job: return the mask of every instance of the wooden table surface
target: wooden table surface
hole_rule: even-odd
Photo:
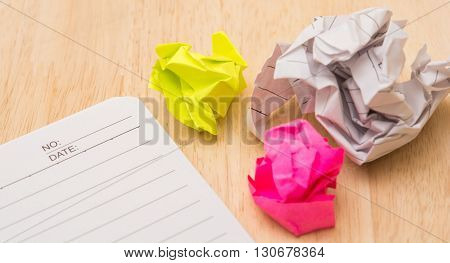
[[[450,2],[444,0],[422,1],[400,1],[342,0],[338,1],[260,0],[230,1],[209,0],[159,1],[109,0],[100,1],[80,0],[16,1],[0,0],[0,143],[6,142],[114,96],[134,96],[143,98],[150,109],[176,141],[183,144],[182,149],[187,156],[255,240],[259,242],[441,242],[450,240],[450,177],[450,98],[443,101],[418,137],[414,141],[394,152],[369,164],[358,166],[346,158],[336,192],[336,227],[312,233],[296,238],[275,223],[254,205],[248,190],[247,175],[254,172],[255,158],[263,155],[262,143],[256,143],[248,133],[245,124],[246,100],[251,94],[255,77],[265,60],[271,53],[276,42],[291,42],[315,16],[347,13],[374,6],[387,6],[393,10],[394,19],[406,19],[411,22],[405,29],[410,36],[405,47],[407,59],[402,79],[406,80],[410,73],[409,66],[421,46],[426,43],[430,54],[436,60],[449,58],[450,52]],[[210,35],[217,30],[224,30],[236,45],[248,63],[245,76],[249,86],[232,106],[226,118],[220,121],[219,136],[212,138],[181,126],[168,114],[160,94],[147,88],[149,74],[156,58],[154,50],[156,44],[177,41],[191,43],[196,51],[206,53],[210,52]],[[279,121],[301,116],[296,110],[296,114],[280,114]],[[325,136],[330,137],[311,116],[306,117]],[[295,112],[295,102],[287,106],[287,113]]]

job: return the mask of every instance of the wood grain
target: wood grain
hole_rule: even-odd
[[[416,140],[375,162],[359,167],[347,159],[339,178],[336,203],[336,227],[295,238],[262,213],[253,203],[247,187],[247,174],[254,173],[254,159],[263,154],[263,147],[248,134],[245,125],[245,110],[253,87],[252,83],[262,64],[271,53],[276,42],[291,42],[302,29],[316,16],[348,13],[371,6],[388,6],[394,11],[394,19],[407,19],[413,22],[404,29],[410,34],[406,45],[407,65],[410,65],[418,49],[426,43],[433,59],[446,59],[450,54],[450,3],[426,15],[430,11],[446,2],[442,0],[426,1],[374,1],[370,0],[310,1],[289,0],[203,1],[196,0],[170,1],[80,0],[10,1],[0,0],[0,143],[6,142],[114,96],[137,96],[145,99],[149,108],[168,131],[182,146],[183,151],[256,241],[263,242],[441,242],[450,240],[450,184],[449,180],[450,162],[450,98],[444,100]],[[210,35],[217,30],[224,30],[237,46],[250,65],[244,73],[249,86],[233,105],[227,117],[221,121],[219,136],[213,138],[181,126],[166,112],[161,95],[147,88],[147,79],[156,58],[154,50],[155,44],[176,41],[191,43],[196,51],[206,53],[210,51]],[[293,102],[279,116],[280,122],[300,116]],[[310,115],[306,117],[325,136],[329,136]],[[409,66],[402,73],[403,80],[409,77]]]

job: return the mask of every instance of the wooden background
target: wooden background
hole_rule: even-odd
[[[247,174],[253,174],[255,158],[264,154],[262,145],[251,140],[245,126],[245,98],[251,95],[254,79],[266,58],[270,55],[276,42],[291,42],[315,16],[347,13],[373,6],[388,6],[394,11],[394,19],[407,19],[413,22],[404,29],[410,34],[406,46],[407,61],[402,78],[407,79],[410,73],[409,66],[421,46],[426,43],[433,59],[446,59],[450,54],[450,3],[443,0],[427,1],[400,1],[342,0],[338,1],[260,0],[231,1],[207,0],[162,1],[108,0],[100,1],[82,0],[14,1],[0,0],[0,143],[6,142],[114,96],[135,96],[146,98],[148,106],[175,139],[182,144],[182,138],[194,138],[193,142],[182,147],[183,151],[257,242],[441,242],[450,240],[450,184],[449,180],[450,162],[450,98],[444,100],[417,139],[393,153],[369,164],[359,167],[347,159],[339,178],[336,203],[336,227],[295,238],[260,211],[253,203],[247,187]],[[178,125],[165,109],[160,93],[147,89],[147,80],[156,57],[154,51],[155,44],[176,41],[191,43],[198,52],[208,53],[210,49],[210,35],[217,30],[225,30],[250,65],[244,73],[249,86],[233,106],[227,117],[221,121],[218,138],[211,138]],[[329,136],[309,115],[308,118],[324,136]],[[280,115],[280,120],[296,117],[291,114]],[[291,103],[292,110],[285,112],[292,113],[296,105]]]

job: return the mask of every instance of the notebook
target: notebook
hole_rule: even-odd
[[[253,242],[250,237],[176,145],[139,99],[130,97],[119,97],[111,99],[29,134],[0,146],[0,242],[217,242]]]

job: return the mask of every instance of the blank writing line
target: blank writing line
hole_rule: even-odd
[[[128,194],[143,187],[152,183],[166,176],[175,171],[176,170],[172,170],[162,175],[143,184],[133,188],[123,193],[108,200],[88,209],[84,211],[66,219],[43,230],[40,231],[20,241],[20,242],[24,242],[39,235],[48,231],[54,228],[66,223],[87,213],[99,208]]]
[[[131,210],[126,213],[119,216],[104,223],[85,232],[76,236],[76,237],[66,241],[64,242],[73,242],[73,241],[91,233],[106,226],[123,218],[150,205],[167,197],[187,187],[188,185],[186,184],[159,197],[136,208]]]
[[[66,144],[56,148],[49,152],[47,152],[47,155],[53,153],[53,152],[58,150],[83,139],[94,134],[112,126],[130,118],[130,117],[132,117],[131,115],[125,118],[115,122],[97,130],[79,138],[70,142]]]
[[[125,154],[137,148],[150,142],[152,140],[149,140],[149,141],[131,148],[127,150],[109,158],[101,162],[87,168],[73,175],[55,183],[37,191],[27,195],[21,198],[7,204],[1,207],[0,206],[0,210],[22,201],[39,193],[66,181],[75,177],[94,168],[99,166],[124,154]],[[155,158],[156,160],[157,159],[161,156],[159,156]],[[149,161],[155,160],[153,159]]]
[[[206,243],[211,243],[225,236],[226,235],[228,234],[225,232],[221,234],[210,239],[205,242]]]
[[[26,176],[9,183],[1,187],[0,186],[0,190],[2,190],[7,187],[17,183],[30,177],[57,165],[61,163],[88,151],[105,143],[113,140],[123,135],[140,127],[141,126],[138,126],[133,128],[115,136],[110,138],[95,145],[77,153],[71,156],[66,159],[60,161],[44,168]]]
[[[49,217],[43,220],[45,221],[76,205],[109,187],[132,175],[149,166],[155,161],[161,157],[159,156],[137,166],[127,170],[113,177],[103,181],[82,191],[75,194],[65,199],[51,205],[45,208],[39,210],[31,214],[0,228],[0,232],[1,231],[23,221],[32,217],[42,212],[52,208],[71,199],[72,199],[97,187],[113,180],[131,171],[131,173],[124,177],[105,187],[82,199],[68,207]],[[34,227],[42,222],[31,226]],[[32,228],[29,228],[24,231],[27,231]],[[19,233],[22,234],[23,232]]]
[[[185,206],[173,212],[154,221],[137,229],[134,231],[113,241],[111,241],[115,243],[127,238],[151,226],[168,218],[190,207],[200,202],[200,200],[198,200]]]
[[[214,216],[209,216],[209,217],[202,220],[180,231],[158,242],[159,243],[163,243],[181,234],[198,226],[214,218]]]
[[[10,242],[14,239],[42,224],[64,212],[90,198],[91,197],[116,184],[127,178],[129,176],[133,174],[132,172],[130,175],[120,178],[119,179],[92,193],[78,201],[54,213],[26,228],[17,233],[13,236],[7,239],[5,242]],[[24,220],[18,220],[20,221],[18,222],[22,221]]]

